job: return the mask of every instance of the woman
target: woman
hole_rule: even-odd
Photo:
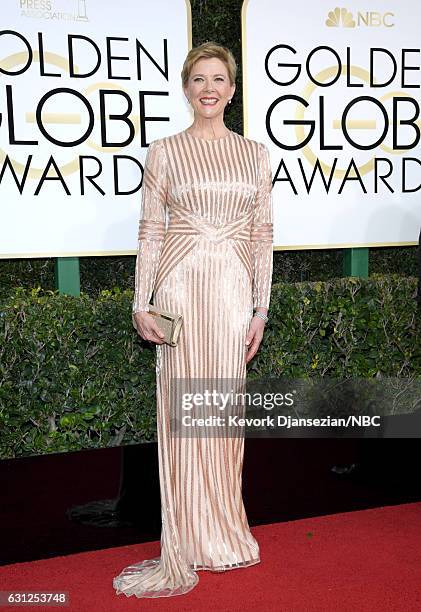
[[[259,548],[249,529],[241,492],[244,441],[241,436],[224,437],[212,435],[178,436],[171,430],[170,407],[175,402],[170,380],[246,380],[246,365],[256,353],[262,339],[270,298],[273,259],[272,182],[269,154],[266,146],[227,129],[224,123],[224,109],[231,101],[235,91],[236,63],[230,50],[209,41],[188,52],[182,71],[183,90],[194,111],[194,123],[183,132],[153,141],[148,148],[142,188],[142,209],[139,236],[133,316],[138,330],[143,339],[156,343],[157,407],[158,443],[162,516],[161,557],[141,562],[125,568],[113,581],[117,594],[156,597],[182,594],[191,590],[198,582],[197,570],[223,571],[260,563]],[[184,316],[177,347],[166,345],[152,315],[147,312],[153,290],[155,306]],[[167,209],[170,223],[165,227]]]

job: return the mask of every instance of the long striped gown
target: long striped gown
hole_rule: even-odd
[[[224,137],[212,140],[194,136],[185,131],[153,141],[148,148],[143,177],[133,313],[146,310],[149,303],[183,315],[183,325],[177,347],[156,344],[157,419],[162,525],[160,557],[136,562],[122,570],[113,582],[116,593],[141,597],[160,597],[184,594],[194,588],[199,579],[197,570],[224,571],[260,563],[259,545],[250,531],[242,499],[242,473],[244,450],[244,435],[215,435],[215,429],[203,432],[203,428],[184,435],[171,424],[175,411],[175,384],[180,381],[240,381],[239,390],[246,379],[246,337],[255,307],[269,307],[273,261],[273,229],[272,180],[269,155],[266,145],[229,131]]]

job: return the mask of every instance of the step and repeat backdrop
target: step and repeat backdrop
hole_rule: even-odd
[[[134,253],[137,245],[142,169],[149,142],[166,134],[178,132],[190,124],[190,111],[181,88],[180,72],[186,55],[191,46],[191,10],[186,0],[120,1],[86,0],[1,0],[0,59],[0,247],[1,257],[26,257]]]
[[[250,0],[243,3],[242,23],[245,126],[245,135],[265,142],[270,149],[274,179],[274,244],[282,249],[417,244],[421,224],[420,64],[419,25],[421,21],[421,4],[407,0],[373,0],[368,3],[357,0],[336,7],[330,0],[286,2],[275,0]]]
[[[182,90],[180,72],[191,43],[191,7],[186,0],[104,2],[100,0],[3,0],[0,39],[0,257],[133,254],[136,250],[143,163],[149,142],[186,128],[193,119]],[[274,249],[293,249],[416,244],[421,224],[420,101],[420,56],[418,27],[421,20],[421,5],[407,0],[371,1],[369,7],[355,0],[337,8],[326,0],[288,3],[277,0],[247,0],[242,7],[242,35],[245,136],[265,143],[270,149],[274,182]]]

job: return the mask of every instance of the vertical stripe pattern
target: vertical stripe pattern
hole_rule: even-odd
[[[230,131],[225,137],[214,140],[201,139],[184,131],[155,141],[149,146],[144,173],[133,313],[146,309],[153,293],[155,306],[184,315],[178,346],[156,345],[157,411],[159,466],[162,520],[161,557],[132,564],[113,580],[116,592],[139,597],[157,597],[177,595],[190,591],[198,582],[197,570],[223,571],[255,564],[260,561],[259,547],[249,528],[241,493],[244,441],[240,428],[231,435],[217,435],[213,428],[194,427],[180,433],[179,422],[172,417],[186,414],[180,408],[180,389],[194,391],[210,389],[226,392],[233,389],[245,392],[246,366],[246,336],[255,306],[269,307],[273,256],[272,179],[268,149],[262,144]],[[207,407],[202,407],[202,415],[207,416]]]

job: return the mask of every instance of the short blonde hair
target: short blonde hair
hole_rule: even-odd
[[[235,59],[231,51],[227,48],[218,44],[213,41],[208,41],[198,46],[191,49],[188,53],[184,62],[181,74],[183,89],[187,86],[189,77],[194,64],[199,60],[207,58],[216,58],[221,60],[226,66],[231,87],[235,83],[237,71],[237,67]]]

